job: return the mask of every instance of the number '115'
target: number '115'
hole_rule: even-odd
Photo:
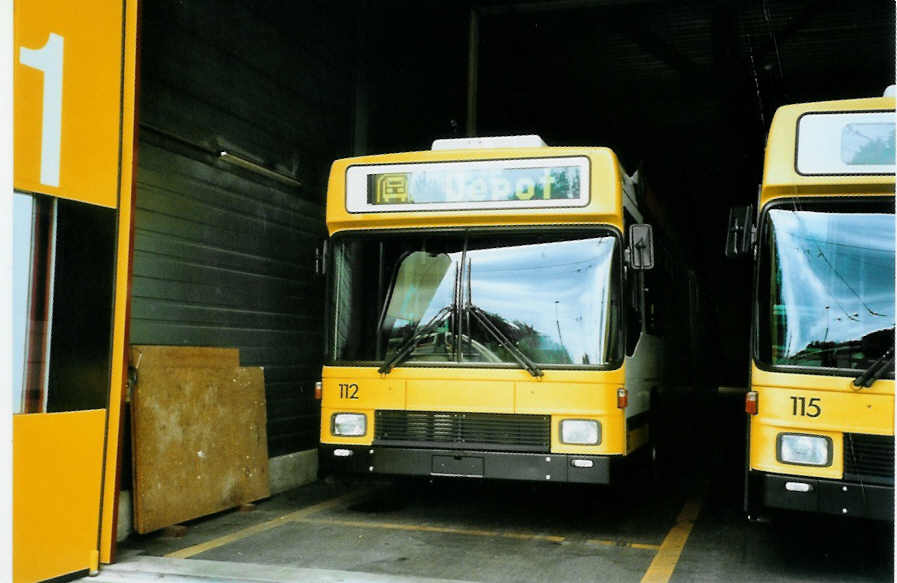
[[[808,399],[804,397],[790,396],[792,403],[792,414],[796,416],[805,416],[813,418],[818,417],[821,413],[820,398],[812,398]]]

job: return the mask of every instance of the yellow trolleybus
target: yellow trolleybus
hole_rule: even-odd
[[[667,282],[673,261],[659,252],[654,271],[653,232],[640,213],[638,180],[625,174],[609,148],[548,148],[538,136],[437,140],[431,151],[361,157],[335,161],[329,179],[326,219],[331,238],[327,250],[329,305],[326,358],[318,394],[321,399],[321,465],[334,471],[400,475],[476,477],[559,482],[610,483],[613,463],[637,451],[648,451],[651,398],[663,385],[663,338],[658,321],[674,294],[646,292],[646,273]]]
[[[895,225],[894,218],[895,157],[895,100],[888,97],[791,105],[778,109],[769,133],[756,227],[753,211],[732,210],[726,254],[753,252],[756,265],[750,390],[746,397],[749,426],[745,503],[748,516],[755,516],[766,507],[885,519],[893,517],[894,426]]]

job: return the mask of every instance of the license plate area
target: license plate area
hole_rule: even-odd
[[[472,456],[432,455],[431,475],[474,477],[484,477],[484,458]]]

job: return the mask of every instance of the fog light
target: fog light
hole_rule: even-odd
[[[334,456],[339,457],[347,457],[351,456],[353,452],[351,450],[345,449],[335,449],[333,452]]]
[[[568,444],[593,445],[600,443],[600,424],[594,420],[580,420],[576,419],[572,420],[562,420],[560,424],[561,434],[561,442]]]
[[[786,482],[785,486],[786,490],[793,492],[809,492],[811,489],[811,485],[806,483],[798,482]]]
[[[573,466],[579,468],[591,468],[594,466],[594,462],[591,460],[575,459],[571,461]]]
[[[827,437],[802,434],[790,434],[780,433],[777,438],[777,452],[778,462],[799,465],[824,466],[830,465],[832,452],[831,439]]]
[[[366,418],[364,414],[350,413],[335,413],[332,418],[332,434],[336,436],[347,436],[354,437],[363,436],[366,432]]]

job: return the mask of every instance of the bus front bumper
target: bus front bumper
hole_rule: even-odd
[[[862,483],[853,481],[811,478],[752,471],[749,474],[749,494],[751,498],[770,508],[805,511],[882,520],[894,520],[894,485]]]
[[[323,472],[380,474],[414,476],[441,476],[536,481],[609,484],[611,476],[611,457],[605,456],[540,453],[522,453],[468,450],[367,446],[356,446],[321,444],[319,448],[319,459]]]

